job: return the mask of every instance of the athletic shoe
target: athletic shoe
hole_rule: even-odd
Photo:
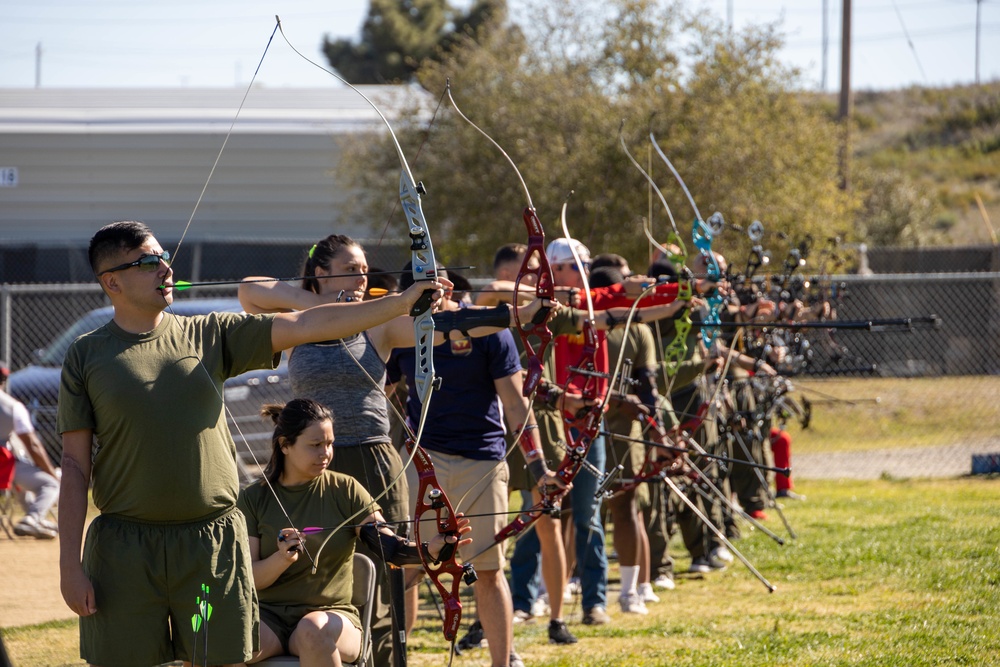
[[[633,594],[624,594],[619,597],[619,604],[622,612],[628,614],[632,614],[647,615],[648,611],[642,598],[638,593]]]
[[[710,557],[702,557],[692,561],[691,565],[688,571],[691,573],[704,574],[719,570],[726,569],[726,564]]]
[[[657,577],[653,582],[653,587],[665,590],[674,590],[676,587],[674,580],[670,575],[662,574]]]
[[[550,613],[550,609],[547,597],[547,593],[546,593],[539,596],[532,605],[531,610],[531,615],[535,617],[541,617],[546,616]]]
[[[14,527],[14,533],[19,536],[31,536],[37,539],[53,539],[57,537],[57,531],[47,528],[39,523],[32,515],[25,515]]]
[[[584,612],[583,621],[584,625],[603,625],[610,622],[610,618],[604,607],[599,605],[591,608]]]
[[[565,589],[565,594],[571,595],[577,595],[582,593],[582,588],[579,577],[574,577],[569,580]]]
[[[655,593],[651,584],[649,583],[640,583],[637,591],[640,598],[646,603],[660,602],[660,598]]]
[[[476,648],[480,648],[483,646],[484,634],[482,626],[479,620],[475,620],[470,626],[466,634],[458,641],[457,646],[458,650],[468,650]]]
[[[719,546],[712,550],[710,557],[715,560],[727,564],[734,562],[734,555],[724,546]]]
[[[514,624],[530,622],[534,620],[534,616],[529,612],[519,609],[515,609],[513,613],[513,617],[512,619]]]
[[[509,658],[509,667],[526,667],[523,661],[512,648]]]
[[[548,628],[549,642],[553,644],[575,644],[578,640],[568,629],[566,623],[562,620],[551,620]]]
[[[790,490],[780,490],[774,495],[778,498],[789,499],[787,500],[806,501],[806,496],[802,495]]]
[[[764,521],[768,518],[766,514],[763,510],[753,510],[747,514],[752,518],[759,521]]]

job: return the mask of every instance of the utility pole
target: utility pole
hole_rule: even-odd
[[[42,46],[41,42],[36,43],[35,84],[35,88],[40,88],[41,82],[41,73],[42,51]]]
[[[826,93],[827,83],[828,55],[829,26],[828,7],[828,0],[822,0],[822,47],[821,70],[821,91]]]
[[[734,25],[733,12],[733,0],[727,0],[727,23],[730,34],[733,32]]]
[[[976,49],[975,60],[975,84],[980,86],[980,43],[981,21],[981,10],[982,0],[977,0],[976,25],[976,34],[975,45]]]
[[[841,73],[841,84],[838,120],[841,124],[842,138],[840,162],[841,180],[840,188],[844,190],[849,189],[850,181],[851,137],[850,129],[852,106],[851,83],[850,77],[851,69],[851,35],[852,13],[852,0],[842,0],[843,5],[842,18]]]

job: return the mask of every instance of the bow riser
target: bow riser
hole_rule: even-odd
[[[536,298],[554,300],[554,282],[544,247],[545,237],[542,225],[534,209],[527,206],[523,212],[523,218],[528,234],[528,245],[515,284],[514,294],[518,294],[522,281],[529,276],[535,276],[535,290]],[[515,298],[514,320],[526,354],[528,368],[522,389],[522,394],[527,397],[532,395],[543,375],[543,361],[545,352],[552,339],[552,333],[547,324],[550,308],[542,307],[531,321],[525,324],[521,323]],[[534,258],[538,265],[532,269],[531,264]],[[531,342],[531,338],[537,339],[537,344]]]
[[[416,505],[413,512],[415,527],[415,537],[418,544],[425,543],[421,538],[421,517],[427,512],[434,512],[436,529],[438,534],[460,538],[459,528],[453,507],[438,482],[430,457],[424,449],[407,440],[406,444],[411,454],[414,467],[417,471],[419,484]],[[422,548],[420,551],[424,569],[441,596],[445,614],[443,633],[446,640],[453,642],[457,636],[461,621],[462,609],[460,598],[460,586],[463,580],[470,584],[475,581],[475,570],[471,564],[458,565],[454,554],[439,563],[429,562]],[[450,578],[450,582],[443,581],[441,577]]]

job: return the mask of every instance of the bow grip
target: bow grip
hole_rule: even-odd
[[[413,305],[410,310],[409,316],[416,317],[429,310],[433,302],[433,297],[435,290],[427,289],[421,295]]]

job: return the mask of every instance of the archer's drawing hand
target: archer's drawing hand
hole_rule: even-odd
[[[300,553],[302,537],[294,528],[285,528],[279,531],[277,544],[279,551],[290,564],[297,561]]]

